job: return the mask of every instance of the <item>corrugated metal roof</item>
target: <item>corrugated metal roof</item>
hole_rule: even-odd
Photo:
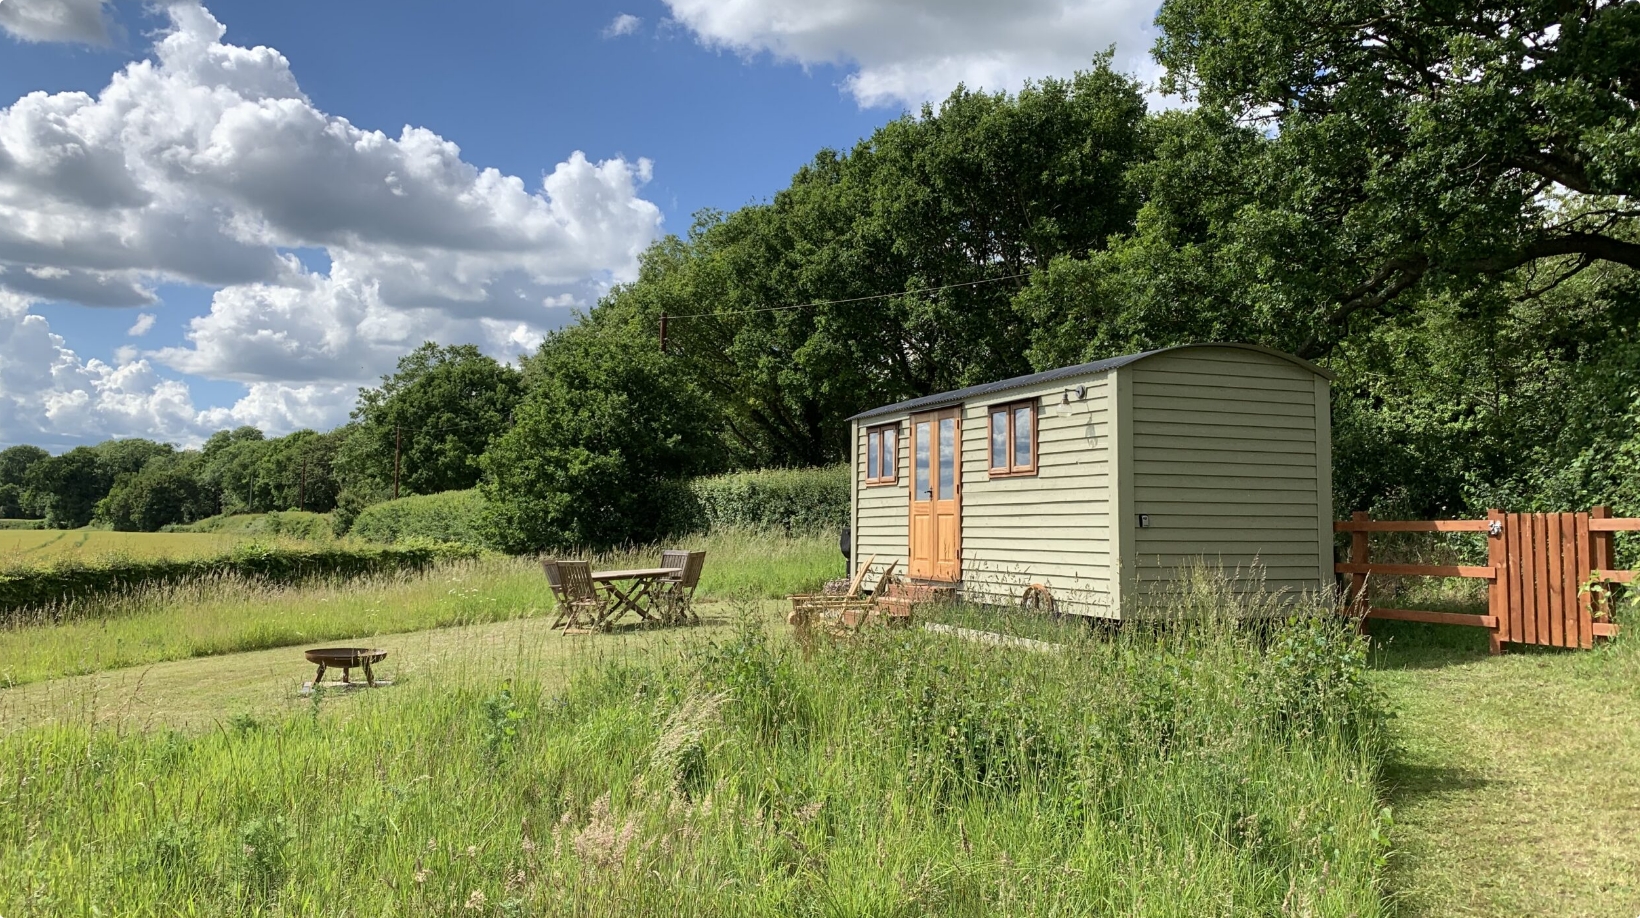
[[[1330,380],[1334,376],[1329,371],[1299,357],[1259,345],[1239,343],[1201,343],[1175,346],[1115,357],[925,396],[871,409],[852,416],[847,420],[854,421],[890,414],[908,413],[951,406],[996,393],[1066,379],[1109,371],[1158,354],[1192,348],[1219,347],[1254,351],[1281,358]]]

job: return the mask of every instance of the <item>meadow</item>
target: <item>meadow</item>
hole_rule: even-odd
[[[247,541],[246,535],[231,532],[211,533],[142,533],[84,529],[72,530],[0,530],[0,567],[46,563],[64,559],[89,560],[113,557],[149,558],[194,558],[221,554]]]
[[[231,717],[209,732],[119,731],[71,722],[14,731],[0,739],[0,893],[5,915],[179,914],[972,915],[1383,914],[1380,883],[1389,848],[1375,789],[1382,748],[1381,709],[1363,681],[1361,642],[1331,619],[1300,618],[1272,646],[1224,622],[1225,596],[1190,628],[1098,638],[1087,631],[1059,655],[984,646],[916,630],[881,632],[805,655],[774,624],[767,605],[741,604],[737,626],[706,642],[628,645],[625,654],[587,660],[564,679],[537,671],[530,654],[441,669],[338,705],[323,695],[281,718]]]
[[[179,659],[536,616],[552,611],[552,598],[539,565],[531,559],[494,555],[416,573],[282,585],[229,576],[139,588],[123,595],[82,599],[17,615],[11,627],[0,627],[0,686]],[[681,540],[678,545],[708,552],[699,592],[703,601],[732,595],[772,599],[815,588],[843,571],[843,561],[831,536],[772,537],[757,531],[733,531]],[[648,567],[657,561],[660,547],[633,547],[592,557],[596,568]],[[152,534],[150,540],[191,539],[189,534]]]
[[[994,646],[913,627],[805,649],[792,641],[778,597],[836,577],[843,569],[832,538],[720,532],[681,545],[708,550],[702,626],[566,637],[548,628],[549,595],[532,561],[491,555],[414,574],[282,587],[219,579],[148,592],[88,619],[27,624],[0,632],[0,665],[19,683],[0,691],[0,915],[920,915],[1632,915],[1640,901],[1640,793],[1610,779],[1640,767],[1640,647],[1622,640],[1590,652],[1485,654],[1484,636],[1466,629],[1376,624],[1373,645],[1321,609],[1270,628],[1234,627],[1231,618],[1266,612],[1205,579],[1172,599],[1187,627],[1118,629],[965,605],[925,611],[921,619],[1032,637],[1058,649]],[[356,638],[392,648],[386,690],[298,694],[308,670],[290,645]],[[650,564],[658,548],[638,547],[593,559],[600,568]],[[1443,606],[1465,597],[1437,590],[1416,597]]]

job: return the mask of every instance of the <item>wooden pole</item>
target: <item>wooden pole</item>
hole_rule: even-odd
[[[400,461],[401,451],[401,430],[396,424],[395,429],[395,446],[394,469],[393,498],[398,500],[399,494]]]
[[[1361,616],[1361,628],[1365,631],[1365,622],[1369,607],[1367,592],[1368,575],[1362,571],[1352,574],[1349,595],[1351,613]],[[1350,564],[1364,566],[1369,564],[1369,534],[1364,531],[1353,531],[1351,537]],[[1370,511],[1355,511],[1352,515],[1352,522],[1366,522],[1371,520]]]
[[[666,354],[667,350],[668,326],[668,317],[664,312],[660,315],[659,326],[659,344],[661,354]]]
[[[1494,655],[1502,653],[1502,642],[1507,639],[1509,592],[1511,582],[1508,567],[1507,540],[1505,536],[1506,518],[1502,510],[1488,509],[1487,518],[1491,525],[1488,534],[1488,564],[1494,567],[1497,574],[1488,586],[1488,612],[1496,621],[1489,634],[1489,652]]]
[[[1614,532],[1591,532],[1589,549],[1593,569],[1611,569],[1615,567],[1613,544]],[[1591,519],[1605,519],[1613,516],[1608,506],[1597,506],[1592,508],[1589,515]],[[1592,606],[1591,612],[1603,612],[1609,617],[1611,610],[1607,597],[1602,597],[1597,605]],[[1596,602],[1595,597],[1591,597],[1591,603]]]
[[[299,489],[299,510],[305,511],[305,489],[307,465],[307,457],[304,453],[303,459]]]

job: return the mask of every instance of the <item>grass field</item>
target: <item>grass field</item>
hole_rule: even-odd
[[[917,631],[894,632],[805,655],[779,634],[777,609],[746,603],[732,632],[656,631],[550,644],[525,638],[530,621],[490,625],[503,651],[485,659],[406,670],[394,687],[339,699],[322,696],[276,714],[224,709],[216,728],[200,732],[89,726],[84,717],[10,731],[0,744],[0,911],[9,916],[162,914],[1093,915],[1382,914],[1379,884],[1386,852],[1374,789],[1372,701],[1349,687],[1353,644],[1344,630],[1303,626],[1287,636],[1309,656],[1265,652],[1243,634],[1209,622],[1194,630],[1084,642],[1060,655],[985,647]]]
[[[67,558],[85,560],[115,556],[142,558],[189,558],[221,554],[246,541],[246,535],[234,533],[138,533],[81,529],[77,530],[0,530],[0,568],[45,563]]]
[[[1398,852],[1390,876],[1400,914],[1420,918],[1452,916],[1553,915],[1631,918],[1640,913],[1640,786],[1632,778],[1640,772],[1640,648],[1630,639],[1587,652],[1515,651],[1500,657],[1487,656],[1484,633],[1470,629],[1386,622],[1373,625],[1377,643],[1373,677],[1396,711],[1397,754],[1386,770],[1383,794],[1396,812]]]
[[[0,685],[12,685],[143,664],[338,639],[531,617],[552,609],[552,599],[539,566],[530,560],[497,556],[412,574],[352,581],[283,586],[229,579],[145,588],[120,597],[79,601],[74,607],[50,610],[53,619],[66,614],[72,620],[46,627],[25,625],[0,629]],[[819,536],[772,539],[760,534],[729,532],[683,540],[681,544],[708,552],[699,593],[704,599],[737,594],[766,598],[812,589],[843,571],[843,561],[831,539]],[[654,565],[658,547],[615,552],[594,559],[596,567],[616,568]],[[192,539],[187,534],[159,534],[154,539]]]
[[[133,634],[191,633],[199,643],[149,648],[136,655],[173,660],[117,670],[120,626],[148,613],[115,616],[98,636],[73,624],[0,632],[0,666],[41,655],[88,674],[0,689],[0,915],[248,914],[1014,914],[1443,916],[1640,914],[1640,716],[1640,648],[1621,642],[1592,652],[1485,654],[1484,636],[1466,629],[1382,623],[1367,657],[1336,629],[1291,628],[1267,644],[1214,625],[1165,636],[957,608],[940,617],[964,625],[1013,631],[1066,646],[1058,655],[977,645],[940,635],[900,631],[805,657],[787,640],[780,602],[746,600],[809,587],[841,570],[831,541],[721,535],[708,541],[709,625],[567,638],[546,628],[538,568],[495,558],[426,576],[294,590],[261,598],[183,594]],[[290,608],[337,596],[336,629],[390,650],[387,690],[303,698],[295,690],[310,672],[287,642],[309,633],[268,631]],[[441,609],[460,608],[441,628],[391,633]],[[600,567],[648,563],[653,548],[597,558]],[[1389,743],[1361,740],[1374,735],[1387,709]]]

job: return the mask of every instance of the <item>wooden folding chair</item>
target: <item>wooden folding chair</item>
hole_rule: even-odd
[[[562,607],[568,611],[563,620],[565,633],[589,633],[600,626],[606,613],[607,599],[600,595],[591,576],[590,563],[583,561],[561,561],[556,563],[563,592]]]
[[[876,560],[874,553],[861,563],[844,594],[804,594],[789,596],[793,608],[787,621],[802,632],[825,617],[838,612],[850,603],[859,600],[861,587]],[[894,569],[891,563],[889,570]]]
[[[677,623],[685,622],[698,623],[699,619],[693,610],[693,601],[703,568],[706,553],[702,551],[679,551],[669,550],[662,553],[662,567],[680,568],[680,572],[660,581],[658,599],[667,621]]]
[[[551,627],[556,628],[562,624],[569,613],[569,603],[563,588],[558,560],[548,559],[542,559],[541,564],[556,604],[556,613]]]

